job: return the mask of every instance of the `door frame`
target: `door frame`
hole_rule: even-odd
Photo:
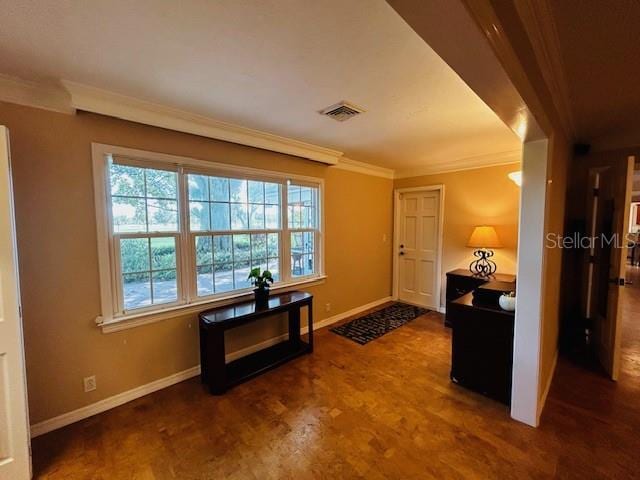
[[[442,261],[444,218],[445,184],[438,184],[436,185],[428,185],[415,187],[401,188],[394,189],[394,205],[392,258],[393,263],[392,270],[393,275],[392,286],[392,294],[393,300],[398,300],[399,296],[399,289],[398,285],[399,277],[398,273],[399,269],[398,255],[397,254],[399,247],[400,198],[402,194],[407,193],[423,191],[439,191],[439,212],[438,227],[436,271],[437,275],[436,281],[435,296],[437,299],[437,311],[443,314],[442,297]]]

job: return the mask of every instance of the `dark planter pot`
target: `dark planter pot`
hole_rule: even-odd
[[[268,305],[269,293],[269,289],[262,289],[256,288],[255,290],[254,288],[254,293],[256,305],[260,307],[264,307]]]

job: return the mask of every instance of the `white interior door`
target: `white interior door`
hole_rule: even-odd
[[[399,203],[397,225],[399,229],[396,248],[397,258],[397,295],[399,300],[433,309],[437,309],[439,305],[439,262],[440,190],[425,190],[419,191],[401,192],[398,199]]]
[[[595,189],[588,194],[593,197],[593,204],[591,221],[592,229],[591,237],[612,239],[613,243],[597,241],[590,253],[592,260],[588,270],[588,291],[586,306],[587,317],[592,320],[594,343],[600,362],[612,380],[618,380],[621,334],[621,290],[624,286],[627,251],[627,236],[629,225],[632,187],[635,157],[624,159],[613,158],[607,162],[602,161],[590,170],[590,178],[595,178]]]
[[[25,480],[31,477],[30,447],[28,420],[22,328],[15,236],[8,130],[0,125],[0,480]]]

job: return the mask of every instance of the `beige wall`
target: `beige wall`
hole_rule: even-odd
[[[498,272],[514,274],[516,270],[516,253],[518,236],[519,188],[507,177],[508,173],[519,170],[519,164],[507,165],[401,179],[394,180],[394,188],[402,188],[443,184],[445,189],[442,273],[458,268],[466,268],[473,259],[473,249],[465,247],[474,226],[483,224],[494,225],[504,248],[495,250],[495,260],[498,267]],[[444,304],[444,290],[440,301]]]
[[[392,231],[392,181],[337,169],[294,157],[85,113],[73,116],[0,103],[0,123],[10,129],[16,208],[16,218],[22,294],[28,386],[31,422],[36,423],[199,364],[196,315],[183,316],[106,335],[93,322],[100,311],[95,218],[91,164],[91,141],[227,163],[320,177],[325,179],[326,271],[328,278],[324,284],[308,288],[315,296],[315,318],[319,320],[388,296],[391,292],[391,241],[382,242],[383,233],[390,239]],[[232,351],[278,334],[282,326],[278,322],[273,326],[263,325],[246,328],[230,338],[228,350]],[[98,390],[88,393],[83,392],[82,377],[96,374]],[[331,312],[325,312],[325,303],[331,303]]]

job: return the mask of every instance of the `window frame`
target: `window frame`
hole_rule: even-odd
[[[252,288],[239,289],[202,296],[197,295],[195,238],[200,235],[211,235],[273,232],[273,229],[216,231],[209,230],[201,231],[190,231],[188,187],[188,173],[277,183],[281,185],[279,244],[280,280],[274,285],[273,290],[287,289],[296,285],[322,283],[326,277],[324,267],[324,180],[320,178],[233,165],[185,157],[97,143],[92,143],[92,151],[101,301],[101,314],[95,319],[105,332],[118,330],[224,304],[252,295]],[[114,233],[109,170],[109,162],[112,157],[119,157],[118,163],[141,167],[177,171],[178,232]],[[123,297],[118,245],[117,238],[140,237],[148,238],[152,236],[168,237],[176,236],[176,261],[178,293],[176,302],[152,305],[127,311],[123,310]],[[290,183],[318,188],[317,202],[314,261],[315,273],[304,276],[292,276],[290,262],[290,234],[299,229],[289,229],[287,211],[288,203],[287,188]]]

